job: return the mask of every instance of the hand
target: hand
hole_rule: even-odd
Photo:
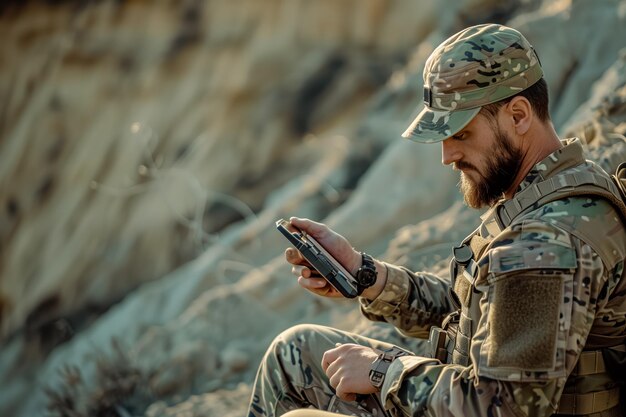
[[[341,399],[347,401],[352,401],[356,400],[357,394],[370,394],[375,393],[379,390],[372,385],[369,377],[369,373],[372,363],[378,356],[379,352],[372,348],[355,344],[337,344],[337,347],[329,350],[324,353],[322,360],[322,367],[330,381],[330,385],[335,388],[337,396]]]
[[[361,265],[362,260],[360,253],[356,251],[344,237],[329,229],[326,225],[306,219],[291,217],[290,222],[295,228],[289,228],[293,232],[297,228],[310,235],[315,239],[340,263],[350,272],[354,274]],[[318,295],[337,298],[344,296],[328,283],[310,264],[302,255],[299,251],[294,248],[288,248],[285,252],[286,260],[292,264],[292,273],[298,277],[298,283],[304,288]]]

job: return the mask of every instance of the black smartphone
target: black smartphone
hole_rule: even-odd
[[[346,298],[355,298],[358,294],[357,282],[355,278],[311,236],[299,230],[293,233],[286,228],[290,223],[282,218],[275,223],[277,228],[302,254],[315,269],[338,291]]]

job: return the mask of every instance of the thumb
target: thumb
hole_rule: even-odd
[[[327,232],[327,228],[324,224],[313,221],[305,218],[291,217],[290,219],[290,223],[301,230],[306,232],[316,238],[324,236]]]
[[[357,394],[353,393],[348,393],[344,394],[344,400],[349,402],[356,401],[357,399]]]

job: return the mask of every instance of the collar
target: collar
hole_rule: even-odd
[[[585,162],[582,142],[577,138],[570,138],[561,140],[563,147],[555,151],[533,166],[521,182],[516,191],[516,195],[531,185],[544,180],[564,170],[581,164]],[[495,237],[495,231],[501,230],[496,223],[494,214],[498,206],[507,200],[502,199],[481,216],[482,223],[478,230],[483,237],[487,236],[491,234]]]
[[[533,167],[524,178],[516,190],[516,194],[523,190],[532,184],[542,181],[561,171],[583,163],[585,160],[583,153],[583,145],[579,138],[570,138],[561,140],[563,147],[555,151],[533,166]]]

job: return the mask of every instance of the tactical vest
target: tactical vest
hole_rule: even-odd
[[[610,180],[605,174],[590,172],[562,172],[543,181],[530,185],[509,200],[502,201],[485,214],[481,226],[464,240],[461,245],[453,249],[453,257],[450,267],[451,287],[450,296],[457,309],[445,319],[441,327],[431,327],[430,339],[432,355],[443,362],[468,366],[470,362],[470,345],[481,313],[477,302],[471,302],[476,295],[473,287],[479,271],[477,260],[482,258],[493,238],[497,236],[517,218],[551,202],[573,197],[594,196],[607,200],[621,217],[622,223],[626,224],[626,163],[622,163]],[[607,360],[621,369],[617,374],[621,381],[614,381],[623,385],[626,369],[626,335],[611,337],[589,334],[585,348],[566,383],[566,388],[580,379],[608,373]],[[585,394],[562,394],[558,408],[558,415],[619,416],[620,390],[619,385],[611,389],[596,391]],[[602,260],[614,265],[624,255],[612,253],[598,253]],[[566,230],[574,235],[576,230]]]

